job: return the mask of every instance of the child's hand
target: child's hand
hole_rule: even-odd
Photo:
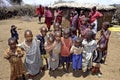
[[[12,56],[13,54],[14,53],[10,50],[8,53],[9,56]]]
[[[56,61],[53,57],[52,60],[52,61]]]

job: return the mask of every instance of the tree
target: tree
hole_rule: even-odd
[[[23,0],[10,0],[10,3],[13,4],[17,4],[21,5],[22,1]]]

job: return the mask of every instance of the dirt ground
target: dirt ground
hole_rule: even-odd
[[[120,32],[112,32],[110,39],[109,44],[108,52],[107,63],[106,65],[102,64],[101,67],[102,74],[103,74],[101,78],[96,77],[98,76],[92,75],[87,75],[87,73],[83,73],[79,71],[78,71],[75,73],[74,74],[72,70],[70,70],[70,73],[64,73],[62,69],[60,69],[56,71],[55,72],[54,76],[53,77],[51,73],[49,73],[49,70],[46,70],[45,73],[41,73],[36,76],[35,79],[36,80],[84,80],[82,79],[87,80],[120,80]],[[17,19],[13,19],[5,20],[0,21],[0,80],[9,80],[10,74],[10,66],[8,61],[3,58],[3,54],[5,50],[6,49],[8,48],[7,41],[10,36],[10,26],[13,24],[17,26],[18,34],[19,32],[19,38],[20,36],[19,42],[22,42],[24,39],[24,31],[27,29],[29,29],[33,31],[34,37],[37,34],[39,34],[39,28],[43,25],[45,24],[38,24],[37,18],[34,18],[30,21],[25,21],[25,18],[23,21],[23,18],[19,19],[15,18]]]

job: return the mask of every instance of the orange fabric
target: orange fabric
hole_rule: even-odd
[[[62,43],[61,52],[61,56],[65,56],[66,57],[70,55],[70,49],[72,45],[72,41],[71,38],[65,39],[62,37],[61,39]]]

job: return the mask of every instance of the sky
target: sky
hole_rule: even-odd
[[[96,3],[108,5],[111,4],[120,4],[120,0],[62,0],[65,1],[73,1],[81,3]],[[55,2],[53,1],[57,1],[59,0],[22,0],[25,1],[23,2],[27,4],[40,5],[38,4],[46,5],[53,4]]]

